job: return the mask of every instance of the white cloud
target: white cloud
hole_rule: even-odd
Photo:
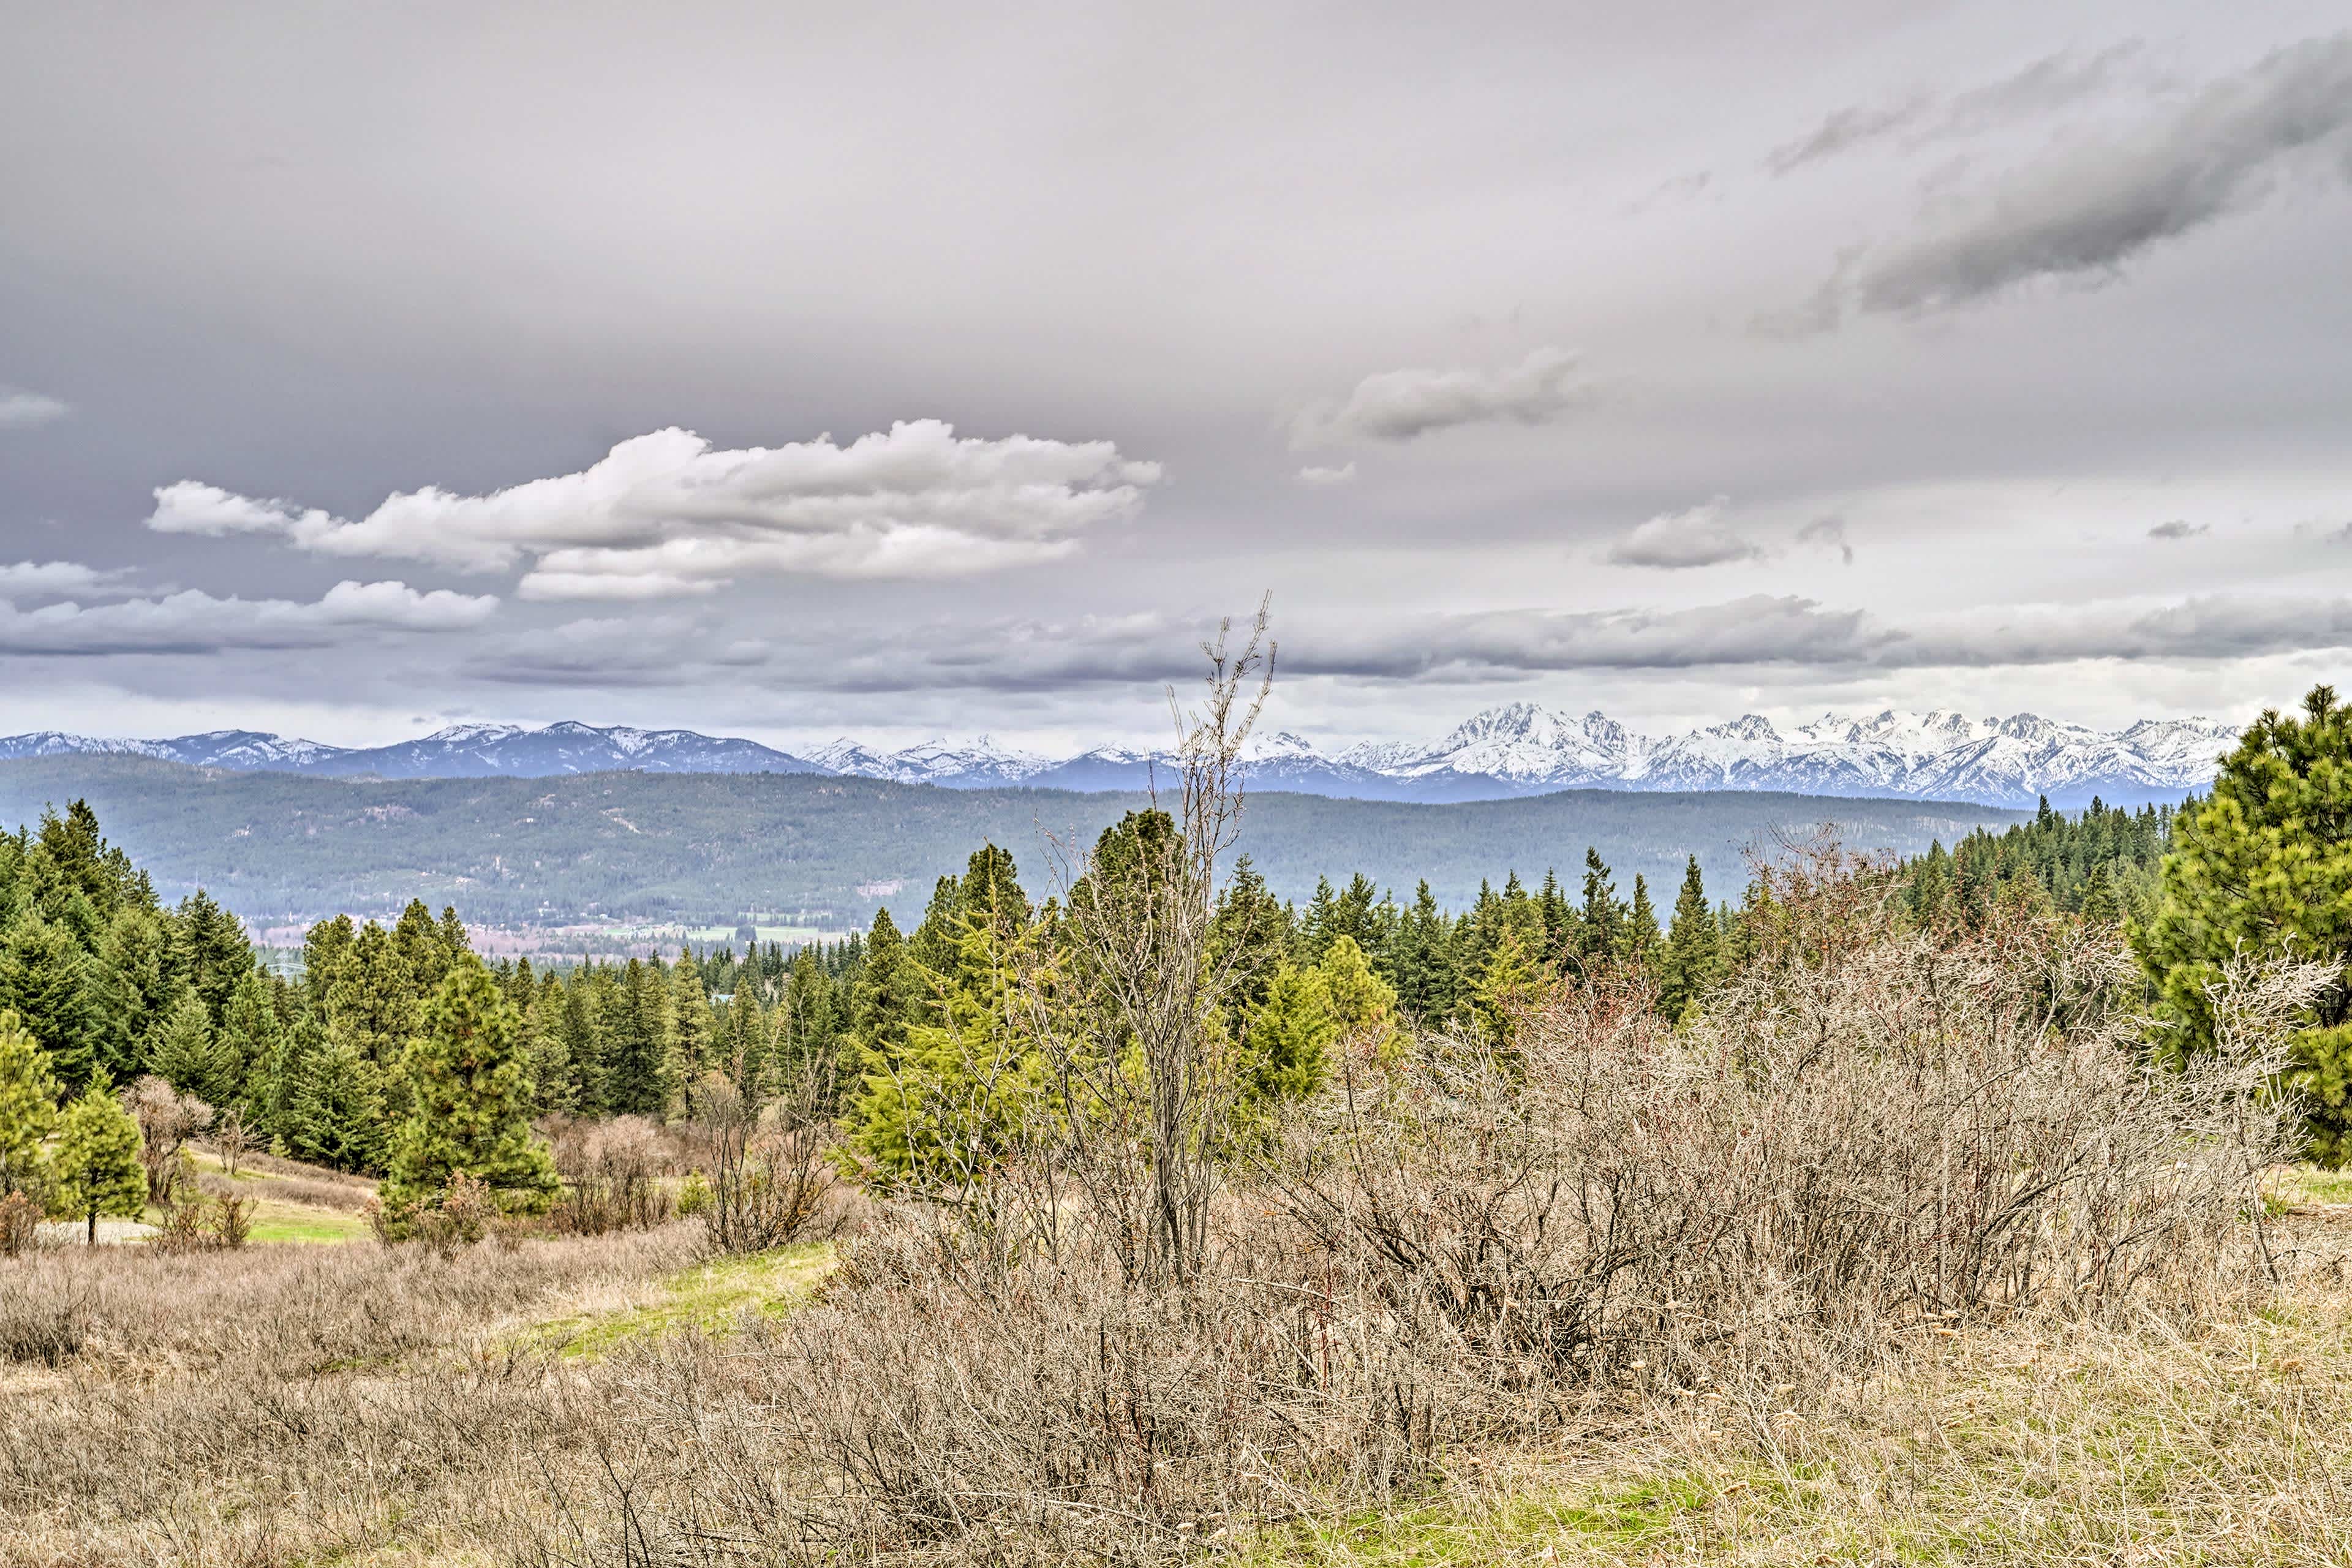
[[[1311,465],[1299,468],[1297,477],[1302,483],[1313,488],[1335,488],[1351,484],[1357,479],[1357,466],[1352,460],[1343,465],[1335,467]]]
[[[334,646],[347,630],[373,628],[408,632],[452,631],[479,626],[497,610],[496,596],[462,595],[446,590],[421,592],[399,582],[339,583],[315,603],[215,596],[197,590],[91,606],[68,600],[26,612],[0,601],[0,653],[96,656],[143,653],[209,654],[228,649],[289,649]]]
[[[0,563],[0,597],[14,594],[66,594],[96,592],[124,574],[118,571],[102,571],[79,563],[58,561],[40,563],[27,561],[12,563]]]
[[[1615,564],[1662,570],[1689,569],[1764,557],[1762,548],[1738,536],[1720,521],[1727,498],[1719,496],[1684,511],[1656,515],[1642,523],[1610,546],[1605,558]]]
[[[70,412],[70,405],[59,399],[25,390],[0,385],[0,429],[28,428],[63,418]]]
[[[1404,442],[1431,432],[1475,424],[1541,425],[1556,420],[1592,397],[1589,384],[1572,380],[1578,359],[1561,350],[1548,347],[1533,350],[1518,364],[1499,369],[1402,369],[1373,374],[1360,380],[1344,402],[1313,404],[1292,422],[1293,445],[1299,447],[1359,440]]]
[[[148,526],[167,533],[272,533],[317,554],[418,559],[467,571],[499,571],[530,563],[518,592],[529,599],[640,599],[710,591],[746,574],[901,578],[953,576],[1066,555],[1087,528],[1133,516],[1161,466],[1123,458],[1112,442],[958,438],[944,422],[903,422],[841,447],[827,437],[773,448],[717,449],[697,434],[673,427],[622,442],[589,468],[484,495],[460,495],[432,487],[393,495],[368,515],[352,521],[187,479],[158,489]]]

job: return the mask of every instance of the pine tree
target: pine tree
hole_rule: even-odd
[[[164,922],[152,910],[129,903],[117,913],[100,943],[94,963],[100,1019],[102,1065],[121,1082],[146,1072],[155,1035],[172,1001],[170,943]]]
[[[209,1019],[216,1027],[225,1018],[228,1003],[237,983],[255,968],[252,949],[240,922],[200,889],[184,900],[173,916],[173,973],[194,989],[205,1005]]]
[[[233,1102],[233,1085],[226,1083],[226,1065],[215,1030],[203,1003],[192,987],[183,989],[168,1011],[155,1045],[152,1063],[154,1071],[178,1090],[215,1105]]]
[[[629,959],[601,1017],[609,1054],[604,1062],[604,1105],[614,1114],[659,1115],[667,1102],[667,1088],[662,1072],[666,1052],[667,990],[651,966],[635,958]]]
[[[405,1062],[410,1109],[396,1135],[382,1196],[388,1211],[431,1203],[460,1172],[485,1183],[509,1209],[537,1210],[551,1200],[559,1185],[551,1153],[529,1126],[531,1105],[520,1019],[479,960],[467,953],[453,962],[427,1008],[421,1031],[409,1047]]]
[[[66,1094],[76,1093],[91,1082],[100,1070],[99,1049],[100,1037],[88,958],[63,928],[30,914],[10,931],[0,950],[0,1005],[16,1012],[23,1027],[45,1048],[49,1067]]]
[[[388,1119],[383,1069],[351,1039],[303,1029],[295,1036],[296,1070],[292,1073],[283,1137],[290,1152],[299,1158],[348,1171],[379,1171],[383,1168]]]
[[[1270,976],[1265,1001],[1251,1017],[1242,1054],[1239,1102],[1245,1118],[1253,1121],[1271,1113],[1279,1103],[1305,1099],[1319,1087],[1328,1070],[1329,1051],[1340,1030],[1322,968],[1286,961]],[[1344,935],[1334,940],[1352,949],[1355,943]]]
[[[700,970],[690,952],[682,947],[668,976],[670,1028],[664,1069],[674,1112],[691,1112],[685,1100],[711,1065],[717,1029]]]
[[[956,971],[983,977],[975,986],[940,986],[936,1022],[909,1022],[894,1043],[860,1053],[865,1070],[844,1122],[849,1144],[889,1183],[913,1190],[941,1194],[965,1191],[1014,1153],[1044,1096],[1044,1071],[1031,1034],[1032,1017],[1014,981],[1043,958],[1044,927],[1030,927],[1001,936],[983,910],[956,922],[956,941],[966,951],[951,961]]]
[[[1633,895],[1625,928],[1624,957],[1631,963],[1646,967],[1654,961],[1661,941],[1659,925],[1643,875],[1636,874]]]
[[[1588,964],[1622,956],[1627,940],[1625,907],[1616,897],[1610,869],[1601,860],[1595,849],[1588,847],[1582,887],[1583,901],[1580,918],[1581,955]]]
[[[207,1096],[215,1104],[236,1110],[249,1128],[266,1128],[276,1098],[268,1082],[272,1064],[278,1056],[281,1029],[276,996],[281,984],[257,969],[245,975],[232,993],[223,1025],[217,1034],[218,1053],[226,1078],[216,1096]]]
[[[1287,910],[1272,895],[1262,876],[1245,854],[1236,861],[1231,878],[1218,895],[1208,932],[1207,958],[1211,970],[1226,975],[1225,1009],[1234,1027],[1264,1004],[1272,974],[1295,943]]]
[[[570,1111],[578,1108],[576,1079],[565,1029],[566,994],[551,976],[548,984],[534,988],[521,1010],[524,1022],[525,1048],[533,1105],[541,1111]]]
[[[60,1118],[56,1145],[48,1157],[56,1212],[86,1220],[89,1244],[96,1244],[98,1220],[101,1215],[137,1218],[144,1212],[148,1184],[141,1163],[142,1141],[138,1124],[113,1094],[110,1082],[100,1074]]]
[[[919,1008],[920,984],[914,964],[887,910],[877,910],[866,942],[863,972],[852,993],[852,1032],[861,1050],[887,1052],[894,1047]],[[787,995],[787,1028],[797,1030],[801,1023],[789,990]],[[797,1050],[799,1036],[792,1036]]]
[[[1403,1049],[1403,1038],[1398,1021],[1398,994],[1378,976],[1366,955],[1350,936],[1336,937],[1318,968],[1324,992],[1338,1037],[1381,1061],[1393,1060]]]
[[[11,1012],[0,1011],[0,1195],[21,1192],[41,1193],[46,1187],[45,1142],[56,1127],[58,1088],[40,1048]]]
[[[2306,697],[2300,718],[2266,710],[2225,758],[2208,798],[2184,812],[2175,829],[2176,848],[2161,863],[2159,900],[2151,918],[2132,932],[2137,956],[2159,996],[2159,1055],[2179,1062],[2216,1048],[2213,990],[2234,954],[2286,953],[2327,964],[2337,978],[2315,1003],[2290,1045],[2295,1059],[2287,1084],[2305,1097],[2314,1157],[2335,1166],[2352,1161],[2352,710],[2338,704],[2334,689],[2320,685]]]
[[[1660,1009],[1667,1019],[1679,1020],[1697,998],[1720,976],[1722,960],[1717,917],[1707,902],[1699,866],[1695,856],[1689,858],[1664,944],[1660,967]]]
[[[755,1114],[767,1097],[770,1071],[768,1026],[756,994],[756,981],[748,970],[738,970],[735,988],[728,1001],[720,1029],[722,1064],[744,1102]]]
[[[1408,1018],[1425,1025],[1434,1025],[1454,1014],[1458,997],[1454,960],[1451,949],[1451,929],[1441,913],[1426,879],[1420,881],[1412,906],[1401,920],[1392,963],[1400,1005]]]

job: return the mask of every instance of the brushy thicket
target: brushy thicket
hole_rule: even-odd
[[[965,1208],[904,1211],[847,1245],[840,1274],[820,1302],[730,1340],[677,1339],[608,1372],[629,1421],[601,1438],[602,1498],[578,1500],[539,1547],[550,1563],[1163,1562],[1291,1512],[1394,1497],[1449,1449],[1604,1426],[1653,1397],[1701,1391],[1768,1446],[1790,1411],[1864,1383],[1922,1337],[1983,1319],[2188,1311],[2276,1277],[2259,1224],[2259,1173],[2288,1150],[2291,1110],[2267,1093],[2286,1023],[2321,977],[2294,969],[2235,974],[2216,1002],[2234,1022],[2233,1047],[2185,1075],[2147,1069],[2131,1051],[2138,984],[2114,936],[2071,921],[2019,918],[1966,936],[1910,931],[1885,908],[1886,882],[1830,861],[1773,873],[1758,950],[1696,1020],[1670,1028],[1630,980],[1563,988],[1525,1009],[1504,1048],[1431,1039],[1398,1064],[1362,1054],[1213,1205],[1204,1266],[1185,1283],[1151,1286],[1121,1267],[1124,1237],[1096,1226],[1049,1168],[1013,1168]]]

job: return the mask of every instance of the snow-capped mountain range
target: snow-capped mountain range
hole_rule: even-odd
[[[1963,800],[2006,805],[2080,805],[2096,795],[2117,804],[2177,799],[2209,784],[2237,728],[2208,719],[2146,720],[2112,732],[2024,714],[1996,720],[1945,711],[1829,715],[1785,731],[1755,714],[1681,734],[1644,736],[1598,712],[1575,715],[1523,701],[1482,710],[1432,744],[1364,744],[1328,753],[1287,731],[1257,736],[1245,758],[1254,788],[1419,802],[1496,798],[1574,788],[1646,791],[1775,790],[1813,795]],[[339,748],[255,731],[227,731],[152,741],[97,739],[47,731],[0,738],[0,758],[129,753],[211,768],[394,778],[554,775],[602,771],[825,773],[963,788],[1018,786],[1095,791],[1139,788],[1170,767],[1169,754],[1109,745],[1058,760],[1003,747],[984,736],[969,744],[940,741],[881,751],[845,738],[798,756],[742,739],[566,722],[539,728],[469,723],[383,748]]]

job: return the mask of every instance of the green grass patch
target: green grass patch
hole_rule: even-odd
[[[360,1214],[299,1205],[264,1201],[257,1208],[249,1238],[252,1242],[335,1244],[368,1239],[372,1234],[366,1219]]]
[[[691,1329],[707,1333],[729,1332],[746,1312],[781,1318],[806,1297],[835,1264],[835,1249],[829,1242],[802,1244],[752,1256],[721,1258],[677,1271],[657,1280],[656,1299],[614,1311],[570,1315],[537,1324],[523,1335],[524,1348],[569,1359],[597,1358],[625,1340]]]

